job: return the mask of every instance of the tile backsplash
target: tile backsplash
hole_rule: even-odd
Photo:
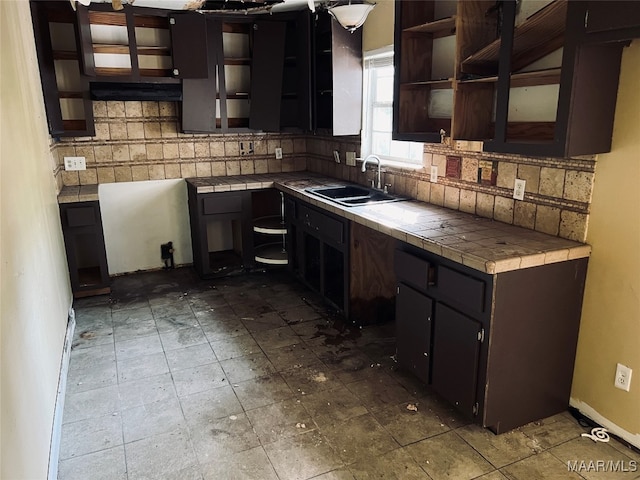
[[[54,172],[59,187],[68,186],[133,181],[281,172],[306,170],[306,136],[276,133],[216,134],[184,134],[179,132],[179,121],[176,104],[172,102],[130,101],[93,101],[96,136],[92,137],[65,138],[52,147],[58,165]],[[64,156],[85,156],[87,169],[83,171],[64,171]],[[282,148],[283,157],[280,161],[275,159],[276,147]]]
[[[585,242],[596,163],[593,158],[560,159],[556,158],[540,158],[464,151],[444,145],[425,144],[423,168],[409,168],[398,166],[384,166],[383,183],[390,184],[390,192],[438,205],[572,240]],[[352,150],[359,151],[359,139],[340,140],[330,137],[325,138],[311,137],[307,139],[307,169],[367,185],[374,174],[373,169],[361,174],[360,169],[335,163],[332,154],[333,149],[343,152]],[[525,192],[523,201],[513,199],[514,182],[516,178],[526,180]],[[431,165],[437,166],[438,182],[430,182]]]
[[[102,183],[308,170],[366,185],[373,176],[373,170],[362,173],[359,167],[347,167],[343,161],[348,150],[360,155],[360,137],[340,137],[279,133],[205,134],[180,134],[177,105],[171,102],[95,101],[93,105],[96,133],[94,137],[64,139],[51,146],[57,164],[54,173],[59,187]],[[593,158],[562,159],[525,157],[515,155],[489,154],[441,145],[425,144],[423,167],[384,166],[383,181],[393,193],[572,240],[585,241],[596,163]],[[65,172],[64,156],[85,156],[88,169],[78,172]],[[515,179],[526,180],[524,201],[512,199]],[[431,165],[437,167],[438,182],[430,182]],[[283,159],[275,160],[275,147],[282,147]],[[342,163],[335,163],[333,150],[339,151]]]

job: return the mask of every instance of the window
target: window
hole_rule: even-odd
[[[361,150],[363,158],[370,154],[378,155],[382,160],[418,165],[422,165],[423,153],[423,143],[399,141],[392,140],[393,98],[394,69],[393,62],[393,52],[389,47],[366,54],[364,60],[363,128],[361,138]]]

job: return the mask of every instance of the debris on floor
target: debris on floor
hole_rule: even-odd
[[[416,412],[418,411],[418,407],[417,404],[409,403],[406,408],[407,410]]]

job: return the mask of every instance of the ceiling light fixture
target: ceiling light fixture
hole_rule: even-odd
[[[370,11],[375,7],[375,3],[369,3],[365,1],[361,3],[353,3],[349,0],[349,4],[343,5],[339,4],[328,8],[329,13],[332,15],[339,24],[352,33],[358,28],[363,25]]]

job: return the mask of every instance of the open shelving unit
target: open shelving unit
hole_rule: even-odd
[[[460,63],[463,58],[493,42],[496,37],[496,16],[488,13],[495,2],[478,0],[462,1],[446,1],[396,2],[396,9],[395,54],[395,98],[393,139],[439,143],[444,135],[456,138],[488,138],[491,133],[488,126],[492,109],[494,86],[490,84],[462,84]]]

